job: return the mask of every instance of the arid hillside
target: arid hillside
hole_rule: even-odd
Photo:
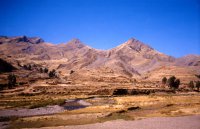
[[[191,55],[185,56],[181,58],[176,58],[164,54],[143,43],[140,41],[133,38],[130,39],[126,42],[120,45],[115,48],[108,50],[98,50],[90,47],[84,44],[78,39],[74,39],[66,43],[59,44],[57,45],[45,42],[43,39],[36,37],[31,38],[24,36],[14,37],[10,37],[2,36],[0,39],[0,54],[1,72],[4,72],[4,69],[13,70],[17,71],[24,70],[24,65],[28,66],[29,65],[34,66],[37,68],[48,68],[49,71],[55,68],[57,75],[61,78],[65,79],[67,78],[72,80],[81,81],[98,81],[112,82],[136,80],[149,81],[160,81],[162,77],[166,76],[167,77],[174,75],[180,78],[184,82],[197,79],[195,75],[200,75],[200,56],[196,55]],[[72,70],[74,74],[70,74]],[[5,63],[9,64],[5,66]],[[10,68],[5,68],[7,66]]]

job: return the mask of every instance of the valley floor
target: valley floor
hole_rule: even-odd
[[[78,95],[73,96],[51,95],[19,96],[1,97],[0,103],[1,107],[0,114],[0,120],[1,128],[15,129],[28,128],[43,128],[84,129],[108,129],[106,128],[113,129],[135,129],[148,129],[152,128],[155,129],[159,128],[168,129],[199,129],[200,113],[200,93],[191,93],[183,94],[178,93],[176,94],[157,94],[143,95],[103,96],[76,96]],[[16,115],[22,111],[38,111],[42,110],[40,106],[44,106],[43,104],[55,103],[56,104],[55,100],[60,100],[64,99],[72,105],[70,106],[82,106],[76,104],[88,104],[82,108],[71,110],[66,109],[56,113],[50,114],[39,114],[27,116],[20,115],[16,116],[9,115],[9,111],[6,115],[5,110],[13,111]],[[56,105],[58,106],[63,108],[63,105]],[[76,100],[75,103],[71,100]],[[30,104],[33,104],[30,108]],[[49,107],[43,107],[44,109]],[[76,103],[78,99],[78,103]],[[4,111],[4,118],[3,116]]]

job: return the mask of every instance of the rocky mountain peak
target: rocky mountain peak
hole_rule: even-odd
[[[68,46],[72,48],[81,48],[86,46],[78,39],[76,38],[74,39],[73,39],[67,43],[67,47]]]
[[[154,49],[140,41],[134,38],[130,38],[130,39],[121,45],[116,48],[117,50],[121,50],[128,51],[132,50],[138,53],[143,52],[151,51],[154,50]]]
[[[130,38],[125,44],[134,49],[140,50],[143,49],[148,49],[153,50],[153,48],[152,48],[148,45],[134,38]]]
[[[7,40],[4,40],[10,42],[8,43],[13,43],[24,42],[28,42],[28,38],[25,36],[17,36],[13,37],[6,37]]]
[[[75,38],[70,41],[75,43],[77,43],[75,44],[81,43],[80,39],[76,38]]]
[[[38,37],[34,37],[20,36],[10,37],[4,36],[0,36],[0,42],[3,43],[14,43],[25,42],[34,44],[38,44],[44,42],[44,40],[43,39]]]
[[[30,37],[32,38],[28,38],[28,41],[31,43],[36,44],[43,43],[45,41],[41,38],[37,37]]]
[[[133,38],[128,39],[127,43],[132,43],[140,41],[136,39],[132,37]]]

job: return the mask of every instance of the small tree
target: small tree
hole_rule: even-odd
[[[189,89],[190,87],[192,91],[194,89],[194,85],[193,81],[190,81],[188,85]]]
[[[168,80],[168,85],[169,87],[174,89],[178,89],[180,84],[180,79],[176,79],[176,77],[175,76],[171,76]]]
[[[30,64],[29,64],[27,68],[29,70],[33,69],[32,68]]]
[[[16,76],[13,74],[9,74],[8,77],[8,87],[11,88],[14,86],[15,86],[16,82]]]
[[[180,79],[176,79],[174,83],[174,88],[177,89],[179,88],[180,83]]]
[[[162,81],[162,85],[163,83],[165,85],[167,82],[167,78],[165,77],[163,77]]]
[[[199,91],[200,85],[200,81],[197,81],[196,84],[197,91]]]
[[[39,72],[40,70],[40,73],[43,73],[43,68],[40,68]]]
[[[48,69],[46,67],[44,70],[45,73],[48,73]]]
[[[53,70],[49,72],[49,77],[52,78],[56,76],[56,72],[54,68]]]
[[[176,79],[175,76],[171,76],[168,80],[167,83],[168,81],[168,85],[171,89],[174,85],[175,79]]]

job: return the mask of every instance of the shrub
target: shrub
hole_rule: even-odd
[[[30,64],[28,66],[28,70],[31,70],[32,68]]]
[[[167,82],[167,78],[165,77],[163,77],[162,81],[162,85],[163,83],[165,85]]]
[[[128,90],[126,89],[115,89],[113,93],[113,95],[127,95],[128,94]]]
[[[180,79],[176,79],[174,83],[175,83],[174,88],[177,89],[179,88],[180,83]]]
[[[193,81],[190,81],[188,85],[188,87],[192,89],[193,91],[194,85]]]
[[[168,81],[168,86],[171,87],[173,86],[176,78],[174,77],[176,76],[172,76],[168,79],[167,83]]]
[[[56,76],[56,72],[54,68],[53,70],[49,72],[49,77],[52,78]]]
[[[25,65],[23,66],[25,70],[31,70],[32,68],[30,64],[29,65]]]
[[[71,69],[70,74],[72,74],[76,71],[72,70]]]

